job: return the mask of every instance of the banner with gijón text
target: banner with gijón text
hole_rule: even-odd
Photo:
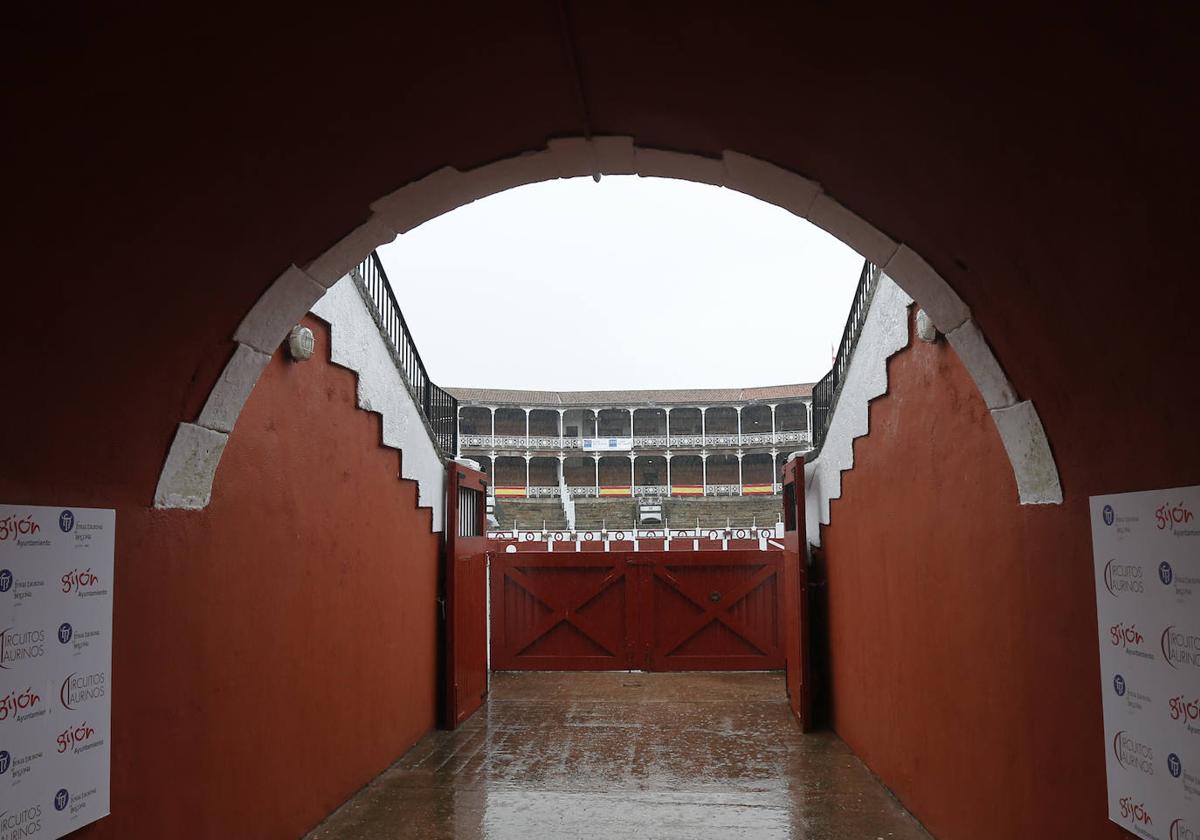
[[[109,814],[111,662],[115,511],[102,509],[0,505],[0,840],[20,838],[54,840]]]
[[[1200,486],[1091,497],[1090,509],[1094,556],[1107,773],[1109,819],[1135,835],[1154,840],[1194,840],[1200,837]]]

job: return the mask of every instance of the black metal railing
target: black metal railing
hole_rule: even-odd
[[[376,252],[372,252],[364,261],[351,271],[351,275],[362,293],[383,336],[388,343],[395,362],[410,390],[411,395],[423,413],[437,443],[446,457],[455,457],[457,453],[457,399],[432,382],[418,352],[391,285]]]
[[[814,386],[812,399],[813,411],[813,452],[819,451],[824,442],[837,400],[856,345],[862,330],[881,271],[869,261],[865,261],[860,276],[839,346],[835,356],[832,369]]]

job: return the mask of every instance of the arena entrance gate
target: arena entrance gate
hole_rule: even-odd
[[[813,727],[813,682],[810,650],[812,642],[809,585],[809,554],[806,531],[804,480],[804,457],[798,456],[785,463],[783,476],[784,538],[782,585],[785,620],[783,630],[786,683],[790,706],[803,731],[810,731]]]
[[[492,667],[498,670],[768,670],[784,668],[785,599],[783,550],[705,551],[701,550],[494,554],[492,561]]]
[[[486,475],[451,460],[447,466],[446,524],[443,557],[441,609],[443,622],[443,705],[442,720],[445,728],[454,729],[481,706],[488,690],[487,641],[487,578],[488,544],[486,533]]]

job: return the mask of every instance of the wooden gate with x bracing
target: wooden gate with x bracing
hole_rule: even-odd
[[[497,670],[767,670],[784,668],[781,630],[783,605],[782,551],[727,551],[524,553],[495,555],[492,564],[492,667]]]

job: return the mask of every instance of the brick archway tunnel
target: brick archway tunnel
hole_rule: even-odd
[[[3,501],[117,508],[119,605],[116,620],[113,816],[83,831],[89,837],[296,833],[312,825],[431,724],[432,675],[413,679],[406,721],[317,779],[307,799],[264,807],[249,780],[294,772],[298,741],[354,729],[345,717],[320,720],[292,693],[347,641],[336,631],[313,647],[290,612],[266,630],[251,612],[300,561],[336,591],[342,573],[312,554],[333,526],[312,521],[355,509],[343,490],[313,510],[265,488],[298,490],[312,474],[337,487],[344,473],[302,456],[279,429],[290,418],[318,429],[321,417],[287,411],[288,400],[345,401],[345,381],[311,389],[281,365],[246,405],[271,446],[248,440],[214,489],[227,503],[199,514],[152,509],[156,481],[178,424],[196,418],[229,360],[238,323],[289,264],[306,265],[362,224],[373,200],[448,166],[465,171],[573,136],[615,136],[715,159],[731,148],[812,179],[874,227],[923,256],[969,306],[1019,393],[1036,400],[1060,473],[1064,505],[1018,512],[1011,485],[985,509],[1024,534],[1024,552],[981,550],[979,562],[1004,595],[998,630],[1027,641],[1006,649],[1004,679],[973,670],[958,687],[963,703],[985,709],[998,692],[1020,698],[1006,744],[983,740],[974,751],[920,756],[921,728],[871,726],[866,677],[845,674],[841,723],[857,749],[938,837],[1118,836],[1104,818],[1103,760],[1094,747],[1099,718],[1094,606],[1073,584],[1088,571],[1087,496],[1197,483],[1200,445],[1193,432],[1200,397],[1187,385],[1200,292],[1190,277],[1195,137],[1179,109],[1192,98],[1189,24],[1165,11],[1092,10],[1086,21],[1067,9],[1007,10],[969,19],[911,9],[867,13],[862,9],[532,3],[466,15],[407,9],[376,15],[351,10],[175,17],[171,11],[22,11],[10,25],[10,133],[10,255],[4,342],[9,396],[0,415]],[[961,549],[991,539],[980,521],[946,521],[945,495],[973,482],[970,452],[995,467],[996,439],[986,425],[945,426],[946,438],[922,437],[928,464],[964,446],[960,471],[924,473],[898,513],[922,524],[923,549],[956,584],[945,595],[984,598],[954,573]],[[371,503],[378,518],[409,504],[403,538],[416,553],[434,550],[409,490]],[[259,637],[274,654],[266,671],[225,669],[217,650],[259,655],[236,641]],[[971,770],[1006,795],[950,798],[936,782]],[[240,739],[223,722],[268,706],[286,710]],[[856,494],[878,504],[887,486],[862,471],[839,505],[850,511]],[[210,568],[220,568],[246,598],[206,601]],[[961,651],[907,652],[915,673],[933,673]],[[309,613],[322,594],[296,584],[278,609]],[[874,546],[838,538],[833,522],[827,551],[859,559]],[[946,409],[979,410],[978,396],[957,387]],[[197,759],[178,776],[161,748]],[[415,674],[428,668],[424,656],[398,650]],[[417,603],[397,621],[429,624]],[[916,362],[906,370],[914,389],[926,382]],[[396,469],[382,456],[356,469]],[[867,445],[881,459],[890,451],[876,438]],[[1036,655],[1037,639],[1059,640]],[[1052,809],[1041,794],[1060,791]]]

